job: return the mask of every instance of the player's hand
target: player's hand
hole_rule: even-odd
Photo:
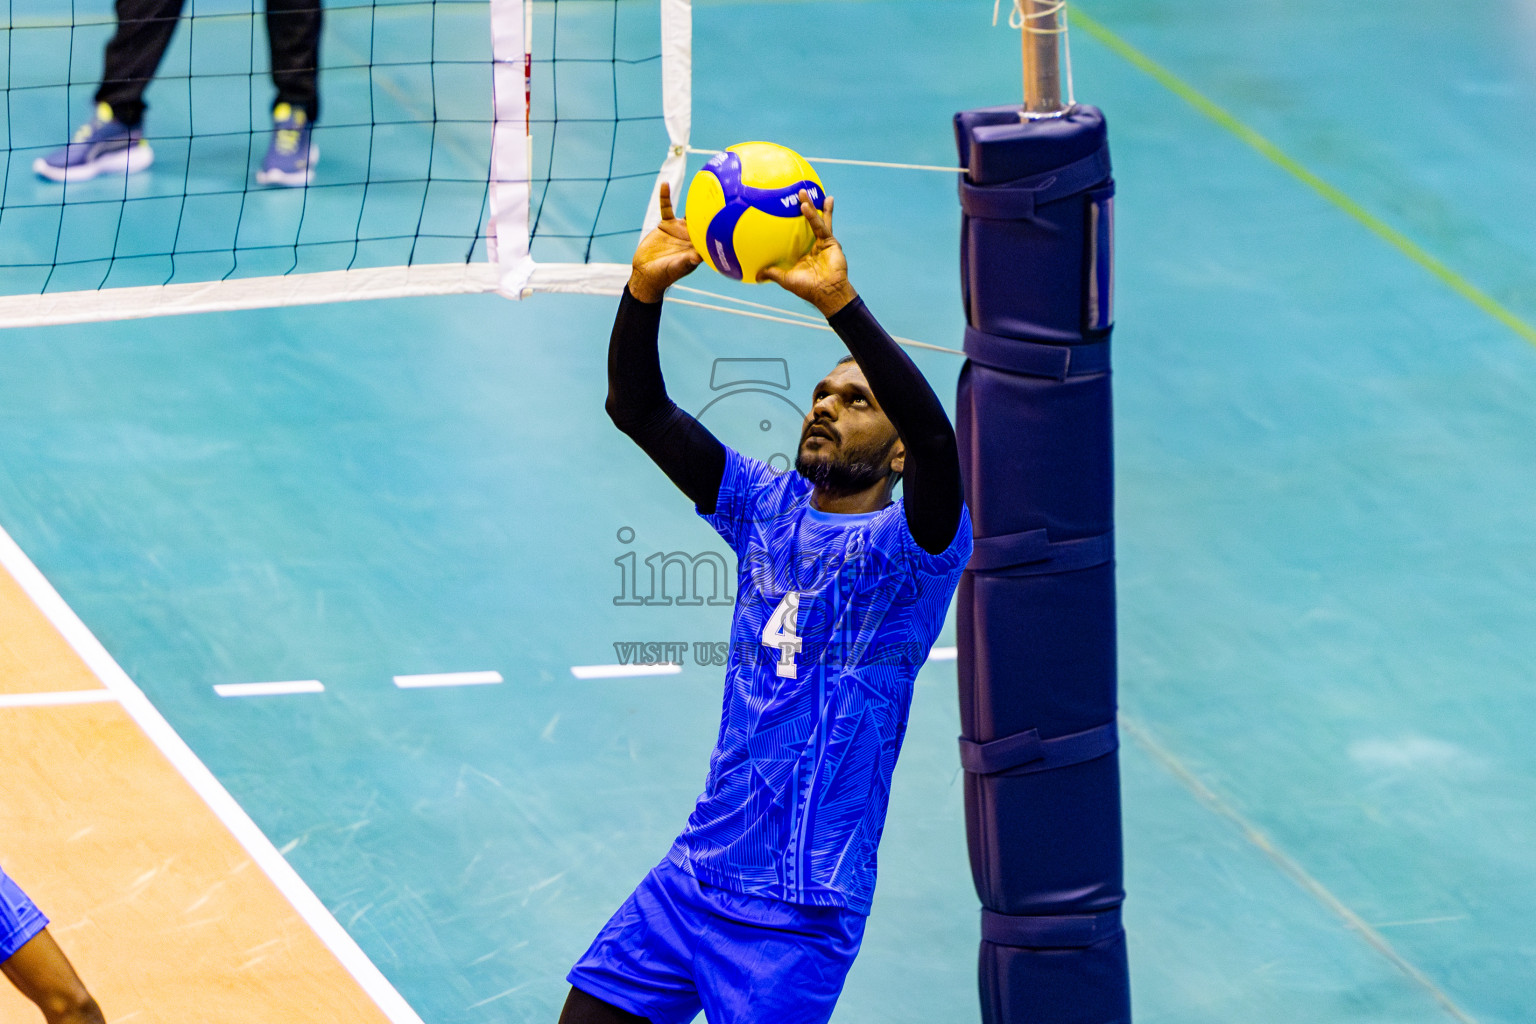
[[[659,203],[661,219],[658,225],[640,241],[633,259],[629,290],[641,302],[653,303],[661,300],[666,289],[691,272],[703,261],[691,243],[685,221],[675,217],[668,183],[660,185]]]
[[[762,269],[757,279],[772,281],[815,306],[828,318],[858,296],[848,280],[846,260],[840,244],[833,235],[831,226],[834,200],[830,195],[825,199],[824,210],[816,210],[806,190],[802,189],[799,194],[802,214],[810,224],[816,239],[811,250],[787,270],[772,266]]]

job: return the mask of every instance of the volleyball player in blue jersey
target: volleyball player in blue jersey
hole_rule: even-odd
[[[852,352],[816,386],[792,473],[775,474],[768,466],[729,449],[667,398],[656,344],[664,292],[701,262],[663,187],[660,226],[640,242],[609,349],[609,415],[663,469],[735,551],[739,572],[721,725],[704,792],[672,849],[617,911],[573,969],[561,1024],[684,1024],[702,1011],[712,1024],[819,1024],[828,1020],[860,944],[875,882],[876,856],[916,675],[938,633],[972,546],[954,433],[940,402],[914,364],[878,324],[848,282],[846,260],[831,230],[832,199],[818,212],[803,191],[801,209],[817,236],[814,250],[789,270],[770,269],[762,275],[816,306]],[[904,481],[904,497],[892,502],[896,481]]]
[[[47,1024],[105,1024],[102,1012],[47,929],[48,919],[16,884],[0,869],[0,971],[41,1010]]]

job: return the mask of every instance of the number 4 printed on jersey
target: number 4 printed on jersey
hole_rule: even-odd
[[[790,591],[786,593],[768,619],[761,635],[763,645],[779,650],[780,659],[776,667],[776,674],[783,678],[797,678],[797,666],[794,658],[802,650],[802,640],[798,632],[799,592]]]

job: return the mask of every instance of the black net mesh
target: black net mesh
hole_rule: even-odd
[[[486,0],[335,0],[319,8],[318,117],[311,137],[319,152],[314,179],[307,187],[261,186],[255,180],[271,140],[275,89],[266,9],[257,0],[142,0],[143,17],[171,17],[184,5],[152,81],[143,88],[143,136],[153,151],[153,165],[138,174],[109,169],[88,180],[49,181],[33,171],[35,162],[61,147],[92,114],[104,74],[104,53],[119,24],[108,0],[7,0],[1,35],[4,167],[0,183],[0,294],[26,294],[485,259],[493,113],[490,8]],[[546,262],[627,261],[667,140],[661,110],[659,19],[656,0],[543,0],[532,5],[531,224],[534,257]],[[317,8],[298,6],[282,13],[313,18]]]

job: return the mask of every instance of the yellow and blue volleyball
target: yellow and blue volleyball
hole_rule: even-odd
[[[797,152],[770,142],[745,142],[730,147],[712,157],[693,179],[686,199],[685,218],[693,246],[713,269],[732,279],[755,283],[759,272],[767,266],[788,267],[813,248],[815,235],[800,211],[799,190],[805,190],[816,209],[823,209],[824,189],[813,167]]]

